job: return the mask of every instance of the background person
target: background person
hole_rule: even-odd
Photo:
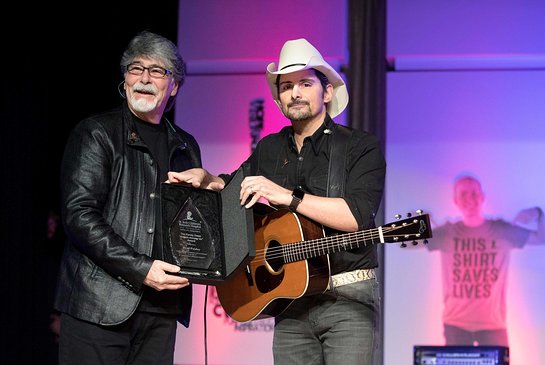
[[[444,307],[443,312],[444,334],[447,345],[483,345],[508,346],[506,315],[507,281],[511,250],[534,244],[545,244],[545,225],[541,208],[537,207],[522,210],[516,216],[513,223],[500,219],[487,219],[482,212],[485,196],[479,180],[469,175],[462,175],[455,180],[453,191],[454,202],[462,216],[462,221],[448,222],[433,229],[433,236],[426,247],[431,251],[438,251],[441,255],[441,263]],[[537,230],[533,231],[519,226],[517,223],[526,224],[537,221]]]

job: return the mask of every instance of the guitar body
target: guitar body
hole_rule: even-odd
[[[310,220],[286,209],[276,210],[261,203],[260,209],[254,209],[255,246],[256,255],[245,269],[237,271],[215,287],[221,304],[230,317],[239,322],[245,322],[257,319],[276,316],[282,312],[296,299],[306,295],[310,295],[325,292],[329,281],[329,260],[327,255],[294,262],[285,263],[279,250],[292,243],[325,237],[322,227]],[[255,213],[260,210],[264,212]]]

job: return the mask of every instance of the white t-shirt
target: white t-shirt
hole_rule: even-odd
[[[447,223],[432,230],[433,237],[426,247],[431,251],[440,251],[441,257],[444,303],[443,322],[469,331],[486,330],[506,328],[506,296],[508,269],[511,249],[523,247],[528,238],[530,231],[502,220],[487,220],[479,227],[467,227],[461,222]]]

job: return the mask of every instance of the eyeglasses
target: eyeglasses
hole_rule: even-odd
[[[145,67],[140,64],[133,64],[126,65],[127,72],[133,75],[137,75],[138,76],[143,74],[145,70],[148,70],[150,77],[155,78],[163,78],[168,75],[170,75],[173,73],[171,71],[159,66],[155,66]]]

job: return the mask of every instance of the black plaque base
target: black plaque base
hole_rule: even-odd
[[[238,269],[242,269],[255,255],[253,214],[251,209],[247,209],[240,205],[239,197],[240,185],[244,177],[243,172],[240,168],[228,185],[220,192],[183,186],[178,184],[162,184],[161,188],[163,231],[163,250],[165,261],[180,266],[179,275],[189,278],[192,283],[215,285],[224,280]]]

